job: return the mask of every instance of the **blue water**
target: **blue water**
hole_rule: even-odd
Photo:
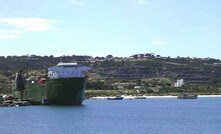
[[[221,98],[199,98],[195,100],[181,100],[173,98],[166,99],[156,99],[134,100],[88,100],[84,101],[83,106],[41,106],[19,107],[0,107],[0,133],[3,134],[188,134],[217,134],[221,133]]]

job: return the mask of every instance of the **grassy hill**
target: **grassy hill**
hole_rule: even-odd
[[[189,90],[211,92],[209,91],[219,92],[221,85],[221,62],[219,59],[203,58],[185,58],[179,57],[175,58],[155,56],[151,54],[137,54],[130,57],[123,58],[115,57],[110,55],[106,57],[95,57],[95,58],[88,56],[64,56],[60,57],[46,56],[16,56],[0,57],[0,92],[5,93],[10,92],[13,85],[15,74],[18,70],[23,70],[28,73],[28,77],[36,77],[47,72],[47,68],[56,64],[61,61],[68,62],[78,62],[78,64],[84,65],[92,67],[92,70],[86,74],[90,77],[87,85],[87,89],[103,90],[124,89],[135,89],[136,86],[148,92],[170,92],[168,91],[178,92],[176,88],[173,88],[173,84],[175,83],[177,79],[184,79],[185,84],[185,88]]]

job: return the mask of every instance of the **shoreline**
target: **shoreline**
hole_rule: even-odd
[[[158,98],[177,98],[177,96],[174,96],[168,95],[166,96],[143,96],[141,97],[145,97],[145,99]],[[198,95],[198,98],[219,98],[220,97],[221,99],[221,95]],[[109,97],[115,97],[113,96],[96,96],[98,97],[94,97],[88,98],[94,100],[98,100],[107,99]],[[128,95],[130,96],[126,95],[122,95],[123,99],[135,99],[136,97],[140,97],[140,96],[136,96]]]

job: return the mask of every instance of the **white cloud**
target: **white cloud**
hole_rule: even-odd
[[[0,39],[15,39],[19,38],[22,33],[24,33],[24,31],[20,30],[4,30],[0,29]]]
[[[167,45],[168,43],[164,41],[158,40],[150,42],[154,45]]]
[[[55,21],[43,18],[0,18],[0,27],[2,24],[4,28],[5,25],[5,28],[4,29],[0,29],[0,39],[14,39],[18,38],[23,34],[27,33],[28,32],[33,32],[46,31],[50,29]],[[10,30],[6,29],[10,27]],[[14,30],[11,30],[12,29]]]
[[[141,4],[146,4],[147,2],[147,0],[138,0],[138,3]]]
[[[14,39],[19,38],[20,34],[1,34],[0,32],[0,39]]]
[[[84,5],[82,1],[78,0],[71,0],[71,3],[74,5]]]
[[[0,29],[0,34],[20,34],[25,32],[21,30],[4,30]]]
[[[51,20],[46,19],[42,18],[2,18],[1,20],[0,18],[0,23],[5,24],[11,26],[15,26],[17,28],[23,29],[25,31],[44,31],[48,30],[51,26],[53,21]]]

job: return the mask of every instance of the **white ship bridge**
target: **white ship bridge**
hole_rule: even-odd
[[[75,78],[73,77],[79,78],[84,77],[84,72],[89,70],[92,68],[84,66],[80,66],[76,63],[58,63],[57,65],[49,68],[48,71],[48,75],[49,79],[67,78]]]

